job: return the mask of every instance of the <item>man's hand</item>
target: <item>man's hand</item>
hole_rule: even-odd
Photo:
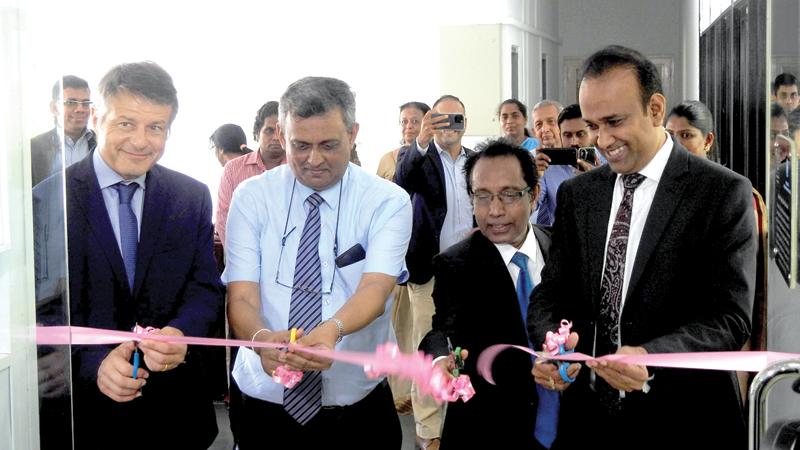
[[[577,166],[576,170],[579,174],[580,173],[586,172],[595,168],[596,166],[584,160],[578,158],[577,162]]]
[[[571,385],[571,383],[563,380],[560,374],[558,365],[551,361],[541,358],[536,358],[532,372],[536,383],[548,389],[558,391],[563,391]],[[579,338],[578,333],[571,332],[564,346],[566,350],[574,350],[578,342]],[[573,363],[568,366],[567,371],[568,377],[573,378],[577,377],[581,367],[581,363]]]
[[[39,395],[43,398],[56,398],[66,393],[69,386],[69,381],[67,375],[69,368],[69,354],[67,346],[54,347],[51,352],[38,358],[38,367]]]
[[[547,155],[542,152],[537,151],[534,159],[536,166],[539,178],[542,177],[549,166],[551,160]]]
[[[303,336],[296,341],[299,346],[308,347],[325,350],[334,350],[338,336],[338,328],[334,322],[326,320],[321,323],[304,336],[303,329],[298,329],[298,336]],[[282,355],[283,361],[293,369],[302,371],[315,370],[319,371],[329,369],[333,363],[332,359],[324,358],[299,351],[291,351]]]
[[[611,386],[616,389],[630,392],[638,390],[642,390],[645,383],[649,379],[649,374],[646,366],[628,364],[620,362],[591,360],[587,362],[587,366],[593,370]],[[615,353],[629,355],[644,354],[648,352],[642,347],[635,347],[623,346]]]
[[[187,350],[187,344],[169,343],[160,341],[150,340],[145,337],[139,344],[139,348],[143,350],[145,364],[152,371],[159,371],[164,372],[173,369],[183,362],[184,362]],[[152,334],[172,336],[184,336],[183,332],[176,328],[167,326]]]
[[[456,367],[456,363],[455,354],[451,351],[447,357],[448,358],[443,358],[436,362],[436,366],[441,368],[443,370],[452,378],[452,374]],[[467,349],[462,349],[460,353],[462,361],[465,361],[468,357],[469,353]]]
[[[434,135],[434,131],[435,131],[448,125],[449,116],[441,116],[434,118],[431,117],[431,110],[424,115],[422,119],[420,133],[417,138],[417,142],[421,149],[427,149]]]
[[[137,372],[137,379],[132,379],[133,367],[129,362],[136,347],[133,342],[124,342],[111,351],[101,363],[97,375],[97,385],[102,393],[117,402],[128,402],[142,395],[140,391],[145,384],[149,373],[140,367]]]
[[[266,348],[254,348],[254,351],[260,356],[262,368],[270,377],[277,367],[284,364],[281,360],[282,356],[285,352],[280,349]],[[262,332],[258,333],[256,341],[261,342],[268,342],[288,345],[290,338],[290,332],[286,330],[274,332]]]

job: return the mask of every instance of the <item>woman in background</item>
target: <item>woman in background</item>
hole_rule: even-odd
[[[222,166],[224,167],[227,162],[238,157],[253,151],[247,147],[247,139],[244,131],[240,126],[233,124],[224,124],[215,130],[215,132],[209,137],[210,146],[215,152],[217,158]]]

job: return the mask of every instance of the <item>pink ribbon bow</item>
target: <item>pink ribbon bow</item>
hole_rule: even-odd
[[[551,355],[558,355],[562,350],[562,346],[564,346],[568,339],[572,325],[572,322],[565,320],[561,320],[559,329],[557,333],[553,333],[552,331],[548,331],[546,334],[544,346],[545,352]]]
[[[303,372],[290,369],[287,365],[278,366],[273,372],[272,377],[274,382],[284,385],[285,387],[289,389],[293,388],[296,384],[300,382],[303,376]]]

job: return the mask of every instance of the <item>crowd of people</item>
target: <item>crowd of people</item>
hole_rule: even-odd
[[[578,103],[566,106],[547,98],[529,108],[514,98],[497,105],[500,135],[469,150],[461,142],[468,129],[468,107],[454,94],[443,95],[430,105],[414,100],[399,106],[400,146],[383,155],[375,176],[358,166],[355,144],[359,129],[353,92],[343,80],[311,76],[292,83],[277,101],[267,101],[256,113],[252,134],[259,148],[250,151],[243,128],[225,123],[210,136],[210,146],[223,168],[213,226],[210,193],[203,183],[158,165],[178,109],[177,91],[169,74],[153,62],[120,64],[103,76],[94,99],[85,80],[64,76],[53,88],[54,129],[31,140],[35,230],[67,228],[69,318],[72,325],[128,331],[138,324],[172,336],[218,336],[227,323],[233,338],[334,350],[366,352],[395,339],[403,352],[424,351],[449,375],[461,361],[477,392],[470,401],[441,406],[405,379],[370,379],[362,368],[297,351],[243,347],[231,352],[230,423],[239,450],[286,445],[295,448],[401,448],[400,414],[413,414],[419,448],[676,448],[745,448],[747,432],[740,389],[733,372],[658,368],[593,360],[567,369],[518,353],[501,354],[493,365],[494,386],[477,374],[476,357],[488,346],[503,343],[540,349],[546,333],[558,329],[562,318],[574,323],[566,348],[592,355],[741,350],[750,335],[756,260],[752,186],[747,179],[712,161],[715,135],[712,115],[700,101],[683,101],[669,111],[655,64],[633,49],[611,45],[589,56],[583,64]],[[207,448],[218,432],[205,372],[222,362],[203,348],[146,340],[115,345],[71,347],[74,448]],[[788,76],[775,86],[776,99],[787,119],[798,102],[796,78]],[[305,374],[291,390],[273,380],[274,370],[284,366]],[[37,261],[37,296],[40,306],[58,295],[44,289],[49,273]],[[61,171],[66,189],[66,216],[52,212],[61,201]],[[65,443],[53,434],[42,448],[63,448]],[[48,249],[49,233],[36,232],[38,248]],[[136,429],[132,418],[146,418],[150,429]],[[224,256],[220,265],[214,258],[215,236]]]

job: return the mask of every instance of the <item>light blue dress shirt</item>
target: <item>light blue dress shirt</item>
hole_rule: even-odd
[[[550,165],[544,173],[539,182],[541,191],[539,201],[537,207],[537,211],[542,208],[542,204],[547,203],[553,218],[555,217],[555,212],[557,200],[557,192],[562,182],[574,176],[574,170],[573,166],[567,165]],[[535,224],[546,226],[552,226],[552,223],[542,223],[537,220]]]
[[[412,210],[408,194],[396,185],[350,164],[341,182],[319,193],[325,201],[320,205],[321,231],[319,246],[322,274],[322,319],[326,320],[334,315],[355,292],[364,272],[374,272],[397,276],[405,275],[405,256],[411,234]],[[289,165],[283,165],[243,182],[234,193],[227,221],[226,267],[222,277],[223,282],[246,281],[259,283],[262,319],[269,330],[287,330],[292,285],[297,252],[307,213],[304,200],[315,191],[297,181]],[[381,380],[367,378],[362,367],[335,361],[331,368],[323,372],[323,405],[350,405],[364,398]],[[282,405],[284,388],[264,372],[259,356],[244,346],[239,352],[234,366],[233,375],[242,391],[249,396]],[[374,352],[376,345],[395,340],[391,322],[391,294],[384,313],[365,328],[346,336],[335,347],[339,350]],[[367,252],[364,259],[342,268],[336,268],[334,251],[335,233],[338,237],[338,255],[358,244]]]
[[[445,178],[444,182],[445,186],[446,205],[447,209],[440,234],[440,253],[468,236],[473,227],[473,208],[471,200],[467,192],[464,170],[466,159],[466,154],[463,147],[454,161],[449,153],[438,145],[434,139],[434,144],[439,154],[443,167]],[[418,151],[424,156],[427,152],[427,148],[422,147],[417,143]]]
[[[127,184],[130,182],[135,182],[139,184],[139,188],[135,192],[131,201],[131,206],[137,219],[139,236],[141,232],[143,209],[144,195],[146,188],[146,174],[131,180],[126,180],[112,169],[103,159],[100,155],[99,151],[94,151],[92,156],[94,168],[104,201],[120,252],[122,254],[120,237],[119,214],[119,195],[117,189],[113,186],[122,180]]]
[[[89,139],[94,136],[94,131],[85,128],[82,134],[77,140],[73,140],[70,136],[64,135],[64,148],[63,157],[64,169],[81,160],[88,155],[90,151],[89,146]],[[55,152],[53,163],[51,166],[51,175],[62,170],[62,158],[60,152]],[[59,132],[64,133],[62,128]]]

